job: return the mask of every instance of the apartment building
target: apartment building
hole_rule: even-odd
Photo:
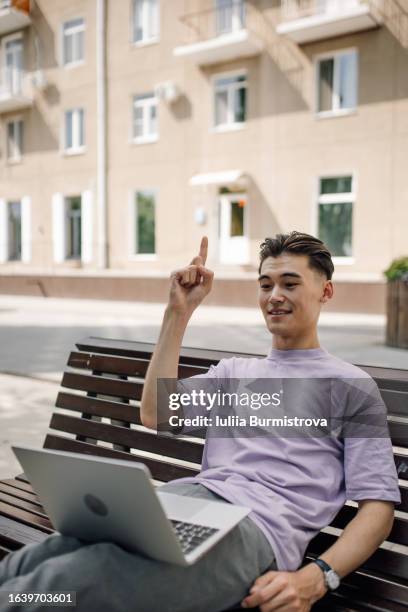
[[[211,299],[214,303],[250,305],[255,303],[254,291],[260,241],[269,234],[296,229],[316,234],[326,241],[335,257],[337,290],[333,310],[383,312],[384,288],[382,273],[392,259],[408,252],[408,188],[405,175],[408,156],[408,7],[405,0],[41,0],[0,0],[0,292],[155,300],[165,298],[168,272],[192,259],[203,233],[210,237],[209,263],[218,278]]]

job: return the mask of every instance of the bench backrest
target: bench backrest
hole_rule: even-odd
[[[77,350],[70,353],[67,370],[62,379],[63,390],[59,393],[56,404],[59,410],[52,415],[50,428],[54,431],[47,436],[43,447],[144,462],[150,470],[155,481],[164,481],[196,474],[200,469],[203,447],[203,439],[164,438],[142,427],[140,419],[139,406],[145,374],[155,344],[101,339],[90,337],[76,344]],[[361,580],[366,580],[371,576],[386,578],[389,592],[397,603],[403,595],[408,602],[408,590],[397,588],[397,584],[408,583],[408,556],[402,547],[408,546],[408,370],[360,366],[374,378],[387,405],[389,426],[394,449],[394,457],[399,476],[402,499],[389,541],[394,546],[380,549],[363,565],[362,574],[352,574],[357,588]],[[178,374],[182,378],[205,372],[211,364],[216,364],[221,359],[238,353],[182,348]],[[342,529],[357,512],[356,504],[347,503],[336,517],[330,528],[322,531],[312,542],[307,555],[316,556],[331,545],[337,536],[333,528]],[[373,583],[371,595],[375,598],[380,582],[376,579]],[[244,357],[260,357],[260,355],[240,353]],[[383,580],[381,591],[385,588]]]

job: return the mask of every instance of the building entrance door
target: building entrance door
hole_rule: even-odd
[[[221,263],[234,264],[241,264],[248,263],[249,259],[249,241],[247,233],[248,220],[247,217],[247,199],[246,194],[229,194],[220,196],[219,205],[219,258]]]

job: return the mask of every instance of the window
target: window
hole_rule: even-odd
[[[149,93],[149,94],[134,97],[133,108],[133,140],[138,143],[152,142],[158,140],[158,113],[157,100],[154,94]]]
[[[12,201],[7,204],[8,222],[8,261],[18,261],[22,259],[22,216],[21,201]]]
[[[79,108],[71,110],[65,112],[65,139],[64,148],[67,153],[74,153],[83,152],[85,144],[84,131],[84,110]]]
[[[133,35],[132,40],[136,43],[144,43],[157,41],[159,37],[159,0],[133,0]]]
[[[82,62],[84,59],[84,44],[85,26],[84,19],[79,18],[68,21],[63,24],[63,49],[62,53],[63,57],[63,64],[66,66],[73,65]]]
[[[352,221],[354,200],[353,185],[352,177],[348,176],[341,177],[325,178],[320,179],[320,185],[318,205],[318,236],[328,247],[334,257],[352,257]]]
[[[240,30],[245,26],[245,4],[244,0],[216,0],[216,25],[217,35],[228,33]]]
[[[356,51],[346,51],[333,56],[319,59],[317,63],[317,79],[318,83],[317,102],[317,110],[319,114],[325,114],[329,115],[342,113],[356,108],[357,104],[357,90],[358,86],[357,69],[357,60],[358,56]]]
[[[247,80],[246,75],[239,75],[228,77],[215,79],[215,127],[226,128],[241,125],[246,121],[246,96]]]
[[[21,33],[17,33],[3,38],[1,42],[2,62],[3,65],[1,78],[2,82],[2,88],[10,95],[22,95],[23,77],[23,69],[24,65],[23,56],[23,41]]]
[[[21,159],[23,150],[23,120],[14,120],[7,123],[7,157],[9,161],[18,161]]]
[[[66,240],[66,259],[81,259],[82,226],[81,213],[81,196],[75,196],[73,197],[67,197],[65,201],[65,210],[66,222],[65,226],[66,234],[65,238]]]
[[[134,254],[139,255],[152,255],[156,253],[155,242],[155,201],[156,197],[154,191],[138,191],[135,195],[135,245]]]

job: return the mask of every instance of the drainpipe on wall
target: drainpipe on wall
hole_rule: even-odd
[[[106,103],[106,0],[96,0],[96,58],[97,80],[96,86],[97,94],[97,206],[97,227],[98,267],[105,268],[109,267],[108,225],[107,196],[107,136],[106,132],[107,126]]]

